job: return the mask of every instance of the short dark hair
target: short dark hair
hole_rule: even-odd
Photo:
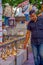
[[[35,13],[35,10],[31,10],[29,13],[30,16],[32,13]]]

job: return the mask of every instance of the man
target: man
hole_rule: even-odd
[[[29,14],[30,14],[31,21],[29,23],[27,27],[27,31],[26,38],[24,42],[24,47],[25,49],[28,42],[29,37],[30,39],[30,32],[31,34],[31,44],[34,57],[35,65],[43,65],[43,16],[37,17],[34,10],[31,10]]]
[[[23,1],[27,3],[23,4],[22,5],[22,9],[24,16],[25,14],[26,19],[25,23],[27,24],[29,21],[29,15],[30,5],[29,0],[25,0]]]
[[[4,5],[6,6],[4,10],[4,23],[7,27],[9,24],[9,19],[11,16],[15,16],[14,15],[13,7],[12,7],[7,3]]]
[[[35,2],[32,7],[32,10],[35,10],[36,13],[38,10],[37,5]]]
[[[11,15],[12,14],[8,12],[11,12],[11,8],[8,3],[5,4],[4,13],[4,23],[7,27],[9,25],[8,22],[9,19]],[[10,15],[10,16],[9,17],[9,15]]]

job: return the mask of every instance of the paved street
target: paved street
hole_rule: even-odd
[[[28,48],[29,46],[28,51],[28,60],[22,65],[35,65],[34,62],[32,50],[31,45],[30,43],[29,45]]]
[[[28,60],[22,65],[35,65],[34,62],[33,58],[33,54],[31,53],[29,53]]]

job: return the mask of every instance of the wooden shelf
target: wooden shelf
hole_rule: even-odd
[[[15,38],[11,40],[7,40],[7,41],[2,43],[1,45],[0,43],[0,47],[6,47],[4,46],[14,43],[12,42],[16,42],[20,40],[25,39],[25,35],[24,37],[21,37]]]
[[[26,21],[26,20],[25,16],[17,16],[16,18],[15,16],[15,21],[18,22],[22,21]]]

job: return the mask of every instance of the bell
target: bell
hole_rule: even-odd
[[[8,47],[7,46],[6,51],[7,56],[11,55],[10,54],[10,51]]]
[[[16,55],[17,53],[15,49],[13,47],[12,49],[11,55],[12,53],[12,55]]]
[[[8,59],[7,58],[7,54],[4,53],[4,51],[1,55],[1,58],[4,60]]]

